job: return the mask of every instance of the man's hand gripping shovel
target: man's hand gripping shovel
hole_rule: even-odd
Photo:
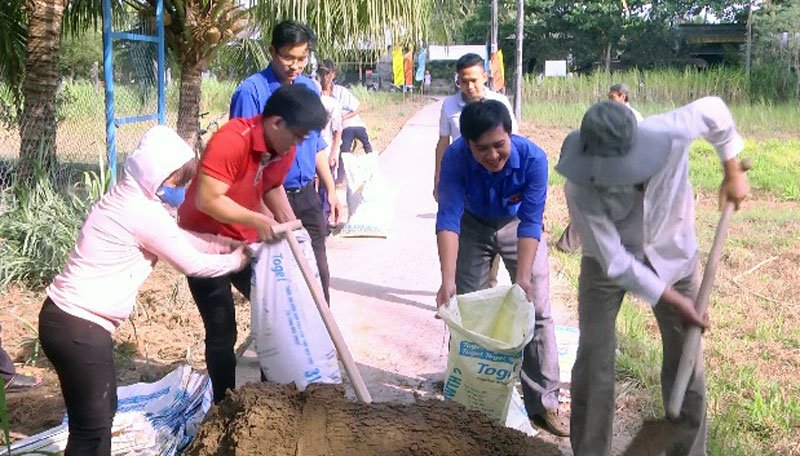
[[[671,394],[665,406],[666,420],[646,421],[625,452],[624,456],[652,456],[660,455],[676,441],[679,435],[687,426],[686,418],[681,418],[680,413],[688,385],[694,371],[700,351],[702,329],[697,326],[689,326],[686,330],[682,354]],[[702,279],[695,306],[698,315],[703,316],[706,312],[717,267],[720,260],[731,217],[734,211],[734,203],[729,201],[724,204]],[[747,172],[752,166],[752,161],[745,157],[740,164],[742,170]]]

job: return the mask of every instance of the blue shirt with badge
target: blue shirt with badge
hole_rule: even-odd
[[[436,232],[445,230],[460,234],[461,218],[465,210],[479,219],[496,220],[515,216],[519,218],[518,237],[541,239],[542,227],[542,218],[546,200],[548,173],[547,157],[542,149],[524,137],[511,134],[511,144],[509,157],[503,169],[493,174],[475,160],[464,137],[457,140],[446,149],[442,160],[438,193],[439,202],[436,223]]]
[[[267,101],[274,91],[282,85],[270,64],[267,68],[246,78],[237,88],[232,97],[230,108],[230,118],[248,118],[262,113]],[[304,141],[297,145],[295,160],[284,182],[284,186],[289,189],[303,188],[313,180],[316,170],[316,153],[328,146],[317,131],[312,131]],[[312,79],[304,75],[299,75],[292,83],[304,85],[319,95],[319,90]]]

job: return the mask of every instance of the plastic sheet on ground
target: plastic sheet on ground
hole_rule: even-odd
[[[390,193],[387,181],[379,169],[377,153],[362,154],[342,153],[342,164],[344,168],[347,181],[347,203],[350,216],[348,221],[338,235],[345,237],[372,237],[387,238],[392,218]]]
[[[571,383],[571,371],[576,359],[579,335],[579,331],[577,327],[563,326],[555,325],[555,334],[558,350],[558,360],[560,375],[560,380],[562,384]]]
[[[196,372],[190,366],[181,366],[155,383],[139,383],[118,388],[118,409],[113,421],[111,455],[176,456],[191,443],[197,430],[212,404],[211,382],[207,375]],[[11,444],[11,455],[34,455],[59,454],[65,450],[68,437],[67,418],[65,415],[64,424]],[[0,451],[0,455],[6,455],[7,451]]]

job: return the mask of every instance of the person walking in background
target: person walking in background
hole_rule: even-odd
[[[329,116],[329,121],[325,128],[321,132],[323,138],[329,146],[329,163],[334,174],[337,183],[341,182],[343,175],[340,165],[340,150],[343,128],[343,114],[342,107],[338,100],[333,97],[333,80],[336,74],[332,69],[325,65],[325,60],[318,68],[317,73],[319,79],[321,99]]]
[[[305,138],[299,143],[284,186],[290,204],[294,212],[310,235],[323,290],[327,301],[330,302],[329,287],[330,277],[325,242],[328,232],[328,223],[314,185],[315,174],[319,176],[320,182],[326,187],[328,204],[337,223],[341,206],[338,200],[329,164],[328,158],[317,152],[329,145],[320,139],[320,130],[324,128],[324,123],[317,129],[308,131]],[[283,85],[294,85],[307,87],[319,97],[319,90],[315,82],[303,73],[315,44],[315,35],[309,27],[299,22],[288,20],[277,24],[273,30],[271,44],[269,50],[272,60],[267,68],[250,76],[241,83],[232,96],[230,111],[230,118],[248,118],[258,114],[263,110],[271,95]]]
[[[359,114],[363,110],[363,106],[350,90],[334,82],[338,72],[334,63],[330,60],[326,59],[322,63],[321,67],[326,68],[331,85],[330,94],[334,98],[340,103],[342,110],[342,125],[343,129],[340,149],[342,153],[351,152],[354,140],[357,139],[361,143],[365,153],[371,153],[373,149],[370,140],[365,124]]]
[[[580,248],[581,242],[579,233],[573,222],[570,221],[556,244],[556,248],[561,251],[567,253],[574,253]],[[629,93],[627,85],[623,83],[616,83],[609,88],[608,99],[622,104],[632,111],[638,123],[643,120],[642,115],[629,104]]]
[[[133,311],[138,289],[150,274],[159,259],[166,260],[182,274],[206,277],[220,277],[240,270],[250,263],[243,244],[231,239],[188,232],[180,229],[169,210],[182,203],[185,187],[194,176],[196,166],[193,149],[167,126],[155,126],[145,133],[136,149],[126,161],[124,177],[101,198],[87,216],[64,268],[46,289],[47,297],[39,315],[39,334],[43,351],[57,372],[67,412],[69,433],[65,456],[107,456],[111,454],[112,422],[117,409],[117,379],[114,364],[112,334]]]
[[[317,70],[321,92],[321,100],[328,114],[328,122],[321,132],[322,139],[328,146],[325,151],[332,176],[336,185],[344,181],[344,173],[340,163],[340,149],[342,130],[342,111],[341,106],[337,100],[331,96],[332,92],[332,79],[330,71],[321,65]],[[341,219],[335,220],[331,218],[331,207],[328,201],[328,189],[323,185],[319,185],[318,190],[323,206],[324,215],[330,227],[335,227]]]
[[[615,322],[625,294],[631,291],[652,305],[662,337],[663,357],[661,376],[662,396],[665,401],[670,397],[678,368],[688,325],[707,326],[707,315],[697,315],[694,304],[699,288],[698,249],[695,232],[694,199],[689,179],[689,150],[693,140],[703,137],[715,148],[725,174],[720,189],[720,207],[730,200],[737,208],[749,191],[749,183],[736,158],[745,146],[728,108],[720,98],[706,97],[673,111],[648,117],[638,124],[633,113],[619,103],[608,101],[596,103],[584,115],[580,129],[570,133],[564,141],[556,170],[566,178],[567,206],[583,240],[583,252],[578,282],[579,346],[572,374],[571,446],[576,456],[607,456],[611,455],[615,401]],[[685,423],[672,447],[665,452],[669,456],[702,456],[706,454],[706,392],[702,352],[688,384],[680,416]]]
[[[426,69],[424,74],[423,81],[424,93],[428,93],[429,92],[432,80],[430,72]]]
[[[622,104],[628,108],[634,115],[638,123],[644,119],[640,112],[630,105],[629,89],[627,85],[623,83],[616,83],[609,88],[608,99]]]
[[[546,243],[542,235],[542,218],[546,200],[548,165],[544,151],[526,138],[512,134],[512,118],[505,104],[496,100],[481,100],[466,105],[461,116],[460,128],[462,136],[446,149],[442,162],[436,230],[441,269],[442,283],[437,295],[437,306],[447,305],[453,296],[489,288],[491,259],[501,255],[513,281],[523,289],[535,308],[535,324],[533,340],[525,347],[521,376],[524,402],[528,413],[535,423],[558,436],[568,436],[568,431],[559,417],[558,391],[560,386],[557,348],[549,298],[549,275]]]

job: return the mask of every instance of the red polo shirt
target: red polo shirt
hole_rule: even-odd
[[[247,209],[258,211],[259,201],[264,193],[282,184],[286,175],[294,160],[295,154],[294,147],[279,160],[271,163],[263,169],[261,178],[256,180],[261,157],[268,150],[264,138],[262,116],[258,115],[247,119],[236,118],[229,121],[212,136],[207,145],[198,165],[198,170],[231,186],[225,195]],[[196,204],[197,180],[193,180],[186,192],[186,199],[178,209],[179,225],[183,228],[197,232],[216,234],[252,243],[258,239],[257,230],[253,227],[230,223],[222,223],[197,209]]]

